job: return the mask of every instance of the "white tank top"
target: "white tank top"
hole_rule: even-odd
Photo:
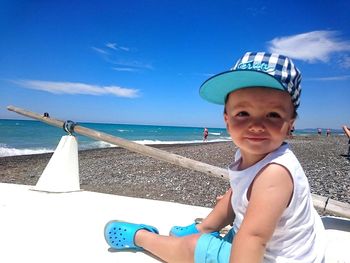
[[[322,222],[313,205],[308,181],[299,162],[285,142],[281,147],[269,154],[263,159],[254,165],[244,170],[238,171],[238,167],[241,161],[240,151],[236,151],[235,162],[229,166],[229,170],[230,184],[233,192],[231,202],[236,215],[233,225],[234,230],[237,232],[243,220],[249,202],[247,198],[247,192],[249,187],[260,170],[270,163],[275,163],[283,166],[289,171],[293,179],[294,186],[293,195],[290,203],[283,213],[271,238],[267,244],[264,256],[264,263],[276,262],[281,263],[311,262],[315,263],[324,262],[325,240],[325,231]]]

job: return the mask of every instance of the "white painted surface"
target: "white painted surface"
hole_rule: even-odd
[[[208,208],[192,206],[175,203],[111,195],[84,191],[67,193],[49,193],[30,190],[31,186],[0,183],[0,263],[33,262],[37,263],[46,262],[97,262],[101,263],[108,262],[140,262],[144,263],[160,261],[142,252],[118,252],[110,249],[104,239],[103,231],[106,222],[115,219],[139,223],[149,224],[157,227],[161,234],[167,235],[172,225],[188,225],[197,217],[204,217],[212,210]],[[328,243],[326,263],[350,263],[350,232],[328,229],[327,234]]]
[[[158,228],[161,234],[167,235],[172,225],[183,225],[190,224],[196,217],[204,217],[210,212],[209,208],[191,206],[174,203],[127,197],[103,194],[85,191],[66,193],[49,193],[30,190],[30,186],[7,184],[0,183],[0,262],[4,263],[21,262],[33,262],[37,263],[44,262],[100,262],[160,262],[142,252],[120,252],[112,251],[104,240],[103,230],[106,222],[115,219],[154,225]]]
[[[327,263],[350,263],[350,232],[341,231],[330,229],[329,228],[326,232],[327,240],[326,260]]]
[[[62,137],[55,151],[50,160],[39,179],[36,185],[33,189],[41,191],[54,192],[63,192],[80,191],[79,173],[78,152],[78,145],[77,141],[75,137],[71,135],[62,136]]]
[[[324,224],[326,229],[327,246],[326,255],[326,262],[333,263],[350,263],[350,219],[338,217],[327,216],[327,217],[322,218]]]

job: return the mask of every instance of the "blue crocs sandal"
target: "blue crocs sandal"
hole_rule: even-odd
[[[181,237],[189,235],[194,234],[200,233],[196,227],[197,223],[193,223],[193,224],[186,226],[173,226],[170,231],[169,234],[172,236]],[[211,232],[210,234],[216,237],[217,237],[221,234],[217,231],[215,232]]]
[[[135,245],[134,240],[135,235],[138,230],[144,229],[154,233],[159,234],[159,230],[152,226],[141,224],[135,224],[122,221],[115,220],[107,223],[104,229],[104,235],[105,239],[109,246],[115,249],[119,250],[123,250],[127,249],[137,251],[143,251],[143,248]]]

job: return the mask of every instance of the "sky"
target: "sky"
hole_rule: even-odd
[[[303,0],[282,1],[208,0],[183,0],[73,1],[34,1],[0,0],[0,118],[11,119],[25,118],[7,110],[8,104],[39,113],[49,112],[52,117],[80,122],[94,122],[202,127],[224,127],[222,106],[208,103],[199,96],[199,87],[208,77],[230,69],[246,51],[276,52],[291,57],[302,73],[302,93],[296,128],[314,128],[318,127],[338,129],[345,124],[350,125],[350,0],[329,1]]]

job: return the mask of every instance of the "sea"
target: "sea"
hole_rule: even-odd
[[[22,120],[0,119],[0,157],[8,156],[38,154],[42,153],[53,152],[58,144],[62,136],[67,134],[64,130],[38,121],[30,120]],[[124,124],[96,123],[90,123],[78,122],[79,125],[138,143],[150,145],[159,144],[191,144],[203,142],[203,133],[204,127],[190,127],[168,126],[146,125]],[[101,141],[97,141],[81,135],[75,134],[78,140],[79,150],[113,147],[117,146]],[[209,131],[208,142],[230,141],[230,138],[225,128],[213,128],[207,127]],[[316,135],[317,129],[297,129],[294,134],[297,135]],[[332,130],[332,135],[343,135],[342,130]]]
[[[0,157],[8,156],[21,155],[38,154],[42,153],[53,152],[58,144],[62,136],[67,134],[64,130],[38,121],[30,120],[22,120],[0,119]],[[122,124],[98,123],[90,123],[78,122],[79,125],[115,136],[142,144],[152,145],[157,144],[190,144],[203,142],[203,133],[204,127],[188,127],[168,126],[146,125]],[[78,140],[78,144],[79,150],[102,148],[117,146],[101,141],[97,141],[81,135],[75,134]],[[208,128],[209,131],[208,142],[230,141],[230,137],[224,128]]]

